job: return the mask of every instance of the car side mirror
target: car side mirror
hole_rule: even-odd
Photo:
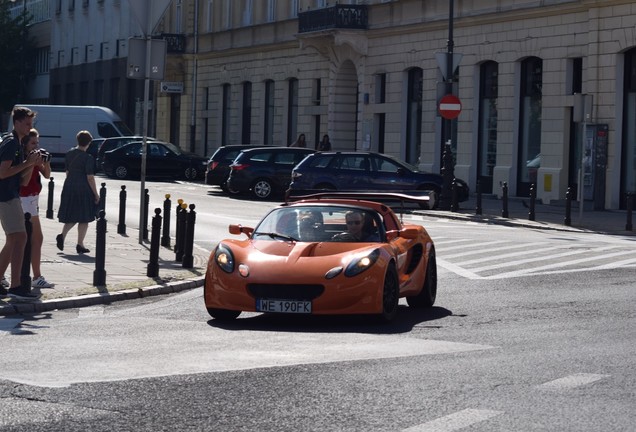
[[[247,235],[250,238],[255,228],[249,227],[243,227],[242,225],[238,224],[232,224],[230,225],[229,226],[229,233],[235,235],[239,235],[243,233]]]

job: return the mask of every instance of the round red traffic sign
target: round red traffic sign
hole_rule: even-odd
[[[440,99],[439,105],[438,109],[440,114],[443,118],[451,120],[457,118],[461,112],[461,102],[459,98],[452,94],[447,94]]]

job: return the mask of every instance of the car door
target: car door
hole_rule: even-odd
[[[378,155],[370,155],[371,169],[370,183],[375,190],[409,190],[416,188],[415,180],[408,169],[395,161],[389,158]]]
[[[273,169],[275,186],[280,191],[287,189],[291,180],[291,173],[293,169],[306,155],[306,153],[286,151],[282,151],[274,153],[272,160],[271,159]]]
[[[182,164],[177,155],[161,143],[153,142],[147,144],[147,175],[152,176],[170,176],[176,173],[180,173],[180,166]]]
[[[341,155],[336,163],[336,168],[334,171],[338,190],[366,190],[373,189],[370,180],[369,160],[367,155],[357,155],[351,154],[349,155]]]

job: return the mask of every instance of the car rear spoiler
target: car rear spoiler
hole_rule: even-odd
[[[405,202],[416,203],[421,206],[425,205],[432,210],[435,206],[436,193],[431,190],[396,191],[376,192],[342,191],[293,191],[287,190],[285,197],[285,203],[310,199],[331,199],[335,198],[363,200],[381,202],[400,202],[403,206]],[[299,195],[299,193],[305,192],[308,194]],[[294,193],[293,197],[290,192]]]

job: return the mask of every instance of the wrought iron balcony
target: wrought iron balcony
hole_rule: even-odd
[[[180,54],[185,53],[186,49],[186,38],[185,34],[177,34],[163,33],[158,37],[167,41],[167,54],[173,53]]]
[[[368,29],[368,10],[366,5],[343,5],[337,4],[330,7],[302,12],[298,13],[299,33],[304,33],[329,29]]]

